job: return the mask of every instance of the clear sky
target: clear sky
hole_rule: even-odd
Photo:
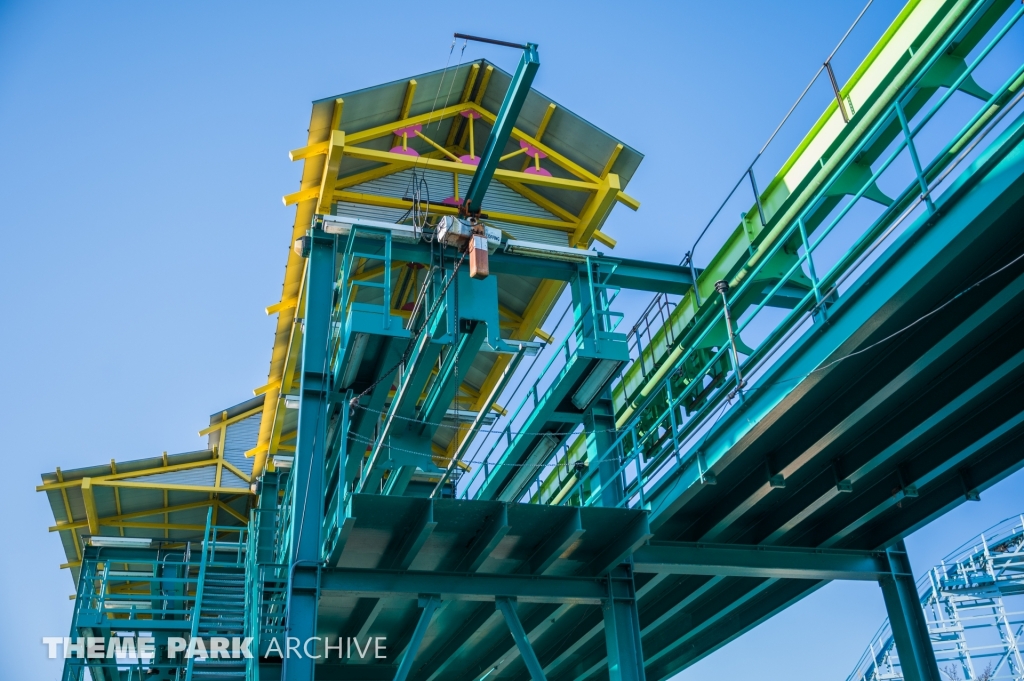
[[[287,160],[287,151],[305,144],[310,101],[444,67],[454,31],[539,43],[542,63],[534,87],[647,154],[629,189],[644,204],[637,214],[619,205],[605,227],[629,257],[676,261],[852,21],[865,0],[672,2],[542,2],[410,3],[42,2],[0,1],[0,310],[0,422],[7,482],[0,493],[4,524],[0,558],[0,679],[59,679],[60,667],[46,660],[40,637],[67,634],[73,588],[56,535],[45,530],[53,521],[44,496],[33,491],[41,472],[202,448],[197,432],[214,412],[245,399],[266,379],[275,321],[262,310],[278,300],[294,208],[284,208],[279,197],[298,188],[300,167]],[[877,585],[830,585],[681,674],[681,679],[746,678],[842,681],[885,616]],[[919,573],[980,529],[1024,509],[1024,477],[1018,474],[910,538],[911,557]],[[903,5],[897,0],[877,0],[834,62],[842,82]],[[486,56],[511,71],[518,56],[511,51],[469,45],[464,60]],[[810,119],[800,118],[778,139],[778,154],[786,155]],[[759,172],[769,177],[780,160],[770,154]],[[811,95],[818,111],[830,95],[819,87]]]

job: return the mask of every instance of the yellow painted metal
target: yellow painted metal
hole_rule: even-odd
[[[606,162],[600,174],[600,178],[605,178],[610,172],[612,167],[622,151],[624,147],[621,143],[616,145],[616,146]]]
[[[406,91],[400,111],[399,120],[407,118],[409,114],[414,96],[417,88],[417,81],[414,79],[410,79],[407,84]],[[402,136],[395,135],[391,146],[396,146],[402,142]]]
[[[621,187],[618,175],[609,173],[601,182],[601,189],[589,199],[580,217],[580,221],[570,240],[570,246],[588,245],[592,239],[594,232],[602,226],[615,203]]]
[[[266,314],[268,315],[292,309],[297,305],[297,301],[294,297],[287,300],[283,300],[270,306],[266,307]]]
[[[99,519],[94,496],[93,482],[91,478],[85,477],[80,482],[80,486],[87,519],[87,526],[90,534],[98,535],[100,531]]]
[[[176,505],[172,507],[163,507],[123,514],[119,513],[114,516],[98,518],[99,525],[108,525],[114,522],[132,520],[199,508],[207,508],[213,503],[220,503],[205,500],[189,503]],[[48,528],[48,532],[57,532],[88,527],[87,521],[75,521],[70,523],[58,523]]]
[[[261,406],[242,413],[230,418],[226,418],[226,411],[222,415],[222,420],[205,428],[197,433],[202,437],[219,430],[223,431],[228,426],[250,417],[262,411],[262,406]],[[221,446],[223,446],[223,433],[222,438]]]

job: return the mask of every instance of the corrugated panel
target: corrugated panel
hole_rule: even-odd
[[[249,472],[252,465],[252,460],[245,457],[245,452],[256,446],[262,414],[258,413],[228,426],[225,436],[224,451],[224,459],[243,471]]]

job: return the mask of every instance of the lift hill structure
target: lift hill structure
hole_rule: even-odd
[[[833,579],[878,580],[904,678],[937,681],[940,675],[902,537],[1021,468],[1024,419],[1024,241],[1019,227],[1024,203],[1024,65],[1012,57],[1024,8],[1007,0],[914,0],[906,6],[774,176],[760,188],[752,165],[732,192],[751,190],[750,206],[711,261],[658,264],[614,257],[608,217],[617,204],[640,208],[625,190],[643,156],[529,87],[540,53],[529,43],[513,76],[482,60],[314,103],[307,144],[290,155],[303,166],[300,189],[284,198],[296,208],[281,300],[266,310],[278,318],[268,380],[254,398],[211,416],[204,451],[42,475],[77,591],[71,636],[150,632],[158,638],[156,657],[130,661],[67,660],[64,679],[132,679],[664,679],[678,672]],[[289,637],[386,638],[387,656],[336,660],[277,655]],[[160,641],[180,637],[253,636],[257,658],[229,660],[174,657]],[[655,300],[632,331],[621,327],[615,297],[623,288],[651,292]]]

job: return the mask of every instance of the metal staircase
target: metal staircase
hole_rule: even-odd
[[[218,538],[218,531],[223,538],[226,529],[212,526],[209,515],[204,540],[192,624],[190,650],[204,650],[207,655],[195,654],[187,660],[185,681],[245,681],[248,664],[240,649],[232,646],[232,641],[246,637],[247,544],[239,535],[237,529],[229,531],[234,535],[233,541]]]

